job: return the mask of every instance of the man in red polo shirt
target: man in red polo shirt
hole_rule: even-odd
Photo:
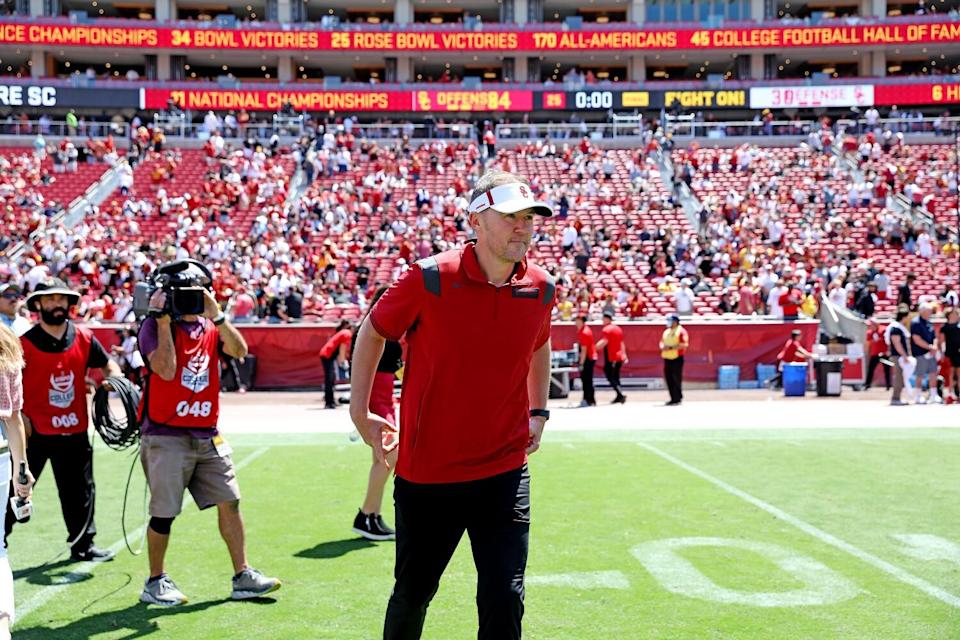
[[[442,575],[465,530],[469,536],[478,573],[479,640],[507,640],[520,638],[530,517],[529,475],[525,457],[538,449],[545,421],[550,371],[550,322],[555,286],[548,273],[524,259],[532,238],[534,215],[552,216],[550,207],[534,199],[530,188],[520,176],[493,170],[477,180],[468,209],[470,227],[476,231],[477,241],[417,262],[379,300],[361,326],[353,357],[351,416],[362,437],[383,461],[383,435],[394,429],[387,420],[368,411],[374,373],[386,340],[399,340],[405,333],[408,349],[401,401],[400,440],[394,494],[396,513],[396,553],[395,584],[386,613],[384,640],[420,639],[427,609]]]
[[[626,397],[622,392],[620,377],[622,367],[628,361],[625,347],[623,341],[623,332],[621,328],[613,323],[613,314],[605,311],[603,318],[602,338],[596,344],[596,349],[603,349],[605,357],[604,374],[616,394],[611,403],[625,403]]]
[[[347,351],[352,339],[351,324],[349,320],[341,320],[337,327],[335,332],[326,342],[319,353],[324,371],[324,396],[326,409],[337,409],[334,393],[334,388],[337,376],[337,364],[346,365],[348,356]]]
[[[596,406],[593,382],[594,367],[597,357],[597,352],[592,330],[587,324],[587,316],[579,316],[576,321],[579,352],[580,376],[583,389],[583,398],[579,407]]]

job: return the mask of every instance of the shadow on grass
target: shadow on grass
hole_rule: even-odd
[[[73,573],[65,567],[81,564],[71,559],[67,558],[47,564],[41,564],[17,570],[13,574],[14,580],[24,578],[28,583],[41,586],[49,586],[55,584],[84,582],[93,576],[88,573]]]
[[[125,640],[130,640],[147,636],[161,630],[157,620],[166,617],[197,612],[232,601],[228,599],[201,602],[173,607],[160,607],[137,603],[125,609],[108,611],[86,616],[61,627],[37,626],[26,628],[16,628],[14,634],[17,640],[26,640],[75,639],[95,637],[97,634],[115,632],[119,630],[130,630],[127,635],[121,636]],[[262,603],[274,602],[270,597],[258,600]]]
[[[375,547],[376,545],[372,542],[363,538],[357,538],[345,539],[334,541],[322,542],[311,548],[303,550],[295,554],[295,557],[314,559],[331,559],[341,557],[353,551]]]

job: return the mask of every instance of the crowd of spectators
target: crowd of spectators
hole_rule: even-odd
[[[0,158],[1,190],[11,241],[34,236],[15,257],[0,257],[0,278],[30,287],[47,275],[64,276],[81,294],[80,317],[93,323],[130,320],[132,287],[163,261],[193,256],[210,264],[217,274],[217,294],[239,322],[285,322],[359,317],[367,308],[370,290],[399,276],[412,262],[461,243],[473,234],[464,211],[474,180],[488,166],[517,170],[545,162],[554,172],[528,172],[534,192],[554,206],[558,216],[537,226],[532,255],[552,272],[558,283],[557,317],[566,321],[580,315],[636,319],[663,312],[658,302],[670,301],[670,312],[815,317],[821,296],[870,318],[898,286],[868,249],[884,248],[927,261],[921,279],[937,278],[947,296],[955,285],[949,270],[957,256],[956,242],[944,220],[923,226],[914,215],[957,187],[950,156],[942,147],[908,147],[896,133],[870,130],[851,142],[827,123],[797,149],[765,149],[749,145],[731,149],[692,147],[665,154],[671,143],[654,121],[635,150],[604,150],[585,137],[579,141],[543,139],[499,150],[472,140],[438,139],[420,145],[401,133],[397,141],[364,137],[350,119],[320,123],[289,149],[249,128],[239,140],[222,136],[231,121],[215,119],[201,154],[167,147],[162,130],[137,122],[129,152],[119,151],[111,138],[82,145],[87,158],[116,164],[121,188],[74,227],[44,224],[59,208],[40,200],[34,187],[51,176],[41,169],[49,148]],[[681,208],[690,193],[698,197],[701,215],[691,224]],[[289,192],[293,166],[303,170],[306,186],[296,193]],[[665,164],[672,166],[682,189],[661,179]],[[891,200],[901,193],[916,206],[898,210]],[[608,280],[626,271],[637,276],[628,282]],[[732,177],[739,180],[737,189],[716,186]],[[603,210],[603,223],[589,215]]]

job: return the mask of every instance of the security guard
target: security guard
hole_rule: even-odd
[[[669,406],[675,406],[681,404],[683,396],[682,391],[682,382],[684,359],[685,352],[689,346],[689,337],[685,328],[681,327],[679,315],[673,314],[668,317],[667,326],[663,333],[659,346],[664,363],[664,376],[671,400],[665,404]]]

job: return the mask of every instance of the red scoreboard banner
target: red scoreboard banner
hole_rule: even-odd
[[[495,31],[473,32],[411,31],[382,32],[378,31],[331,31],[240,29],[188,29],[142,26],[131,27],[80,25],[65,23],[30,23],[13,21],[0,23],[0,44],[194,50],[239,50],[397,52],[455,51],[459,52],[508,51],[540,52],[601,50],[618,51],[660,51],[708,48],[721,49],[753,49],[906,45],[911,44],[946,44],[960,41],[960,22],[935,22],[829,26],[779,26],[737,29],[650,29],[579,31]]]
[[[188,89],[184,90],[144,89],[142,109],[164,109],[172,98],[181,108],[193,110],[222,110],[277,111],[288,101],[296,111],[346,111],[357,112],[380,111],[411,111],[411,94],[407,91],[352,91],[220,90]]]
[[[484,91],[448,90],[413,91],[413,111],[447,112],[506,111],[528,111],[533,110],[533,92],[528,90],[490,90]]]
[[[875,85],[874,90],[874,96],[875,104],[879,106],[904,105],[921,105],[954,104],[960,103],[960,83],[933,83],[929,84],[891,85]]]

